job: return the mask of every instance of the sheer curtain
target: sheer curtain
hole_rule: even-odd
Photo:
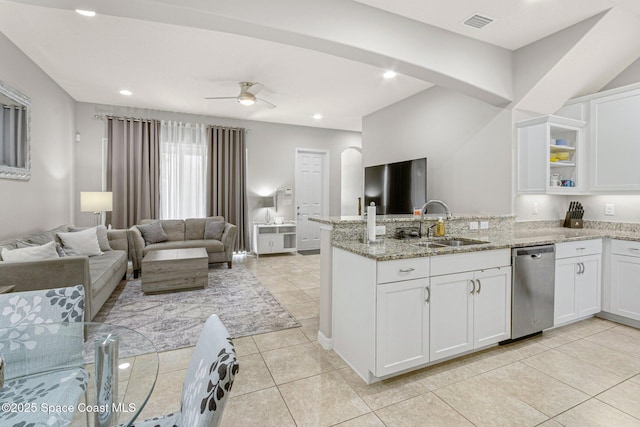
[[[206,126],[199,124],[184,123],[172,121],[161,121],[160,133],[160,219],[169,219],[201,218],[206,216],[206,179],[207,149]]]

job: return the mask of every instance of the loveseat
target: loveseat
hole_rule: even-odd
[[[15,286],[14,292],[65,287],[81,284],[85,287],[85,320],[92,320],[126,274],[128,265],[128,253],[129,239],[127,230],[107,230],[108,246],[113,250],[104,250],[103,254],[94,256],[66,256],[58,258],[33,261],[0,261],[0,286]],[[26,246],[43,245],[53,241],[60,242],[56,233],[73,231],[70,225],[63,225],[51,230],[0,241],[0,252],[5,248],[11,250]]]
[[[227,262],[228,268],[232,268],[233,249],[236,241],[237,229],[235,225],[225,222],[225,218],[221,216],[215,216],[204,218],[195,218],[183,220],[158,220],[146,219],[141,221],[140,225],[150,224],[158,221],[166,234],[167,241],[152,243],[146,241],[137,225],[130,228],[132,260],[135,276],[139,274],[142,264],[142,259],[149,251],[163,249],[198,248],[202,247],[207,251],[209,263]],[[205,239],[205,227],[207,223],[212,221],[225,223],[220,239]]]

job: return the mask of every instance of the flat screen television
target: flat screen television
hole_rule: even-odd
[[[412,213],[414,207],[421,207],[427,202],[427,158],[373,166],[365,167],[364,190],[365,211],[372,201],[376,203],[376,211],[377,215],[396,214],[407,214]]]

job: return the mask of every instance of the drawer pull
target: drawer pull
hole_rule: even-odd
[[[579,251],[583,250],[586,250],[586,247],[579,247],[575,249]]]
[[[640,249],[638,248],[629,248],[630,251],[639,251]]]
[[[414,271],[416,269],[414,268],[407,268],[403,269],[399,269],[399,272],[402,273],[409,273]]]

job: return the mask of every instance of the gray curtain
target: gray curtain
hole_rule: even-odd
[[[234,224],[238,227],[238,237],[234,251],[244,251],[249,249],[249,242],[246,188],[246,157],[245,134],[244,129],[213,126],[208,128],[207,137],[208,141],[207,178],[207,215],[219,215],[224,216],[227,222]]]
[[[26,116],[24,112],[24,107],[13,105],[0,104],[1,108],[0,113],[0,165],[5,165],[13,167],[25,167],[26,163],[26,145],[24,142],[26,131]]]
[[[141,120],[137,119],[108,117],[108,153],[107,176],[107,191],[113,191],[113,211],[107,214],[107,223],[111,223],[114,228],[128,228],[146,218],[159,218],[159,184],[160,146],[159,142],[160,122],[156,120]]]

